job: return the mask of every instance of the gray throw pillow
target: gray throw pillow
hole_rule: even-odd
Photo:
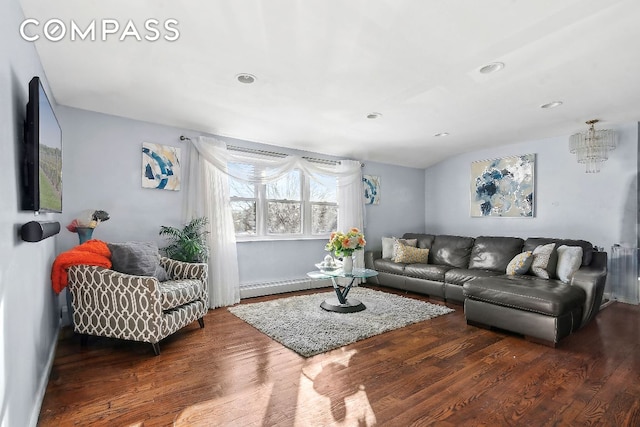
[[[145,276],[153,276],[162,281],[167,280],[167,273],[160,265],[160,257],[157,244],[153,242],[126,242],[124,243],[107,243],[111,253],[112,269],[119,272],[132,275]]]

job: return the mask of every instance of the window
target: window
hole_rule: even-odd
[[[236,235],[256,235],[256,208],[257,194],[255,185],[229,177],[230,203],[231,205]],[[228,166],[231,173],[239,176],[243,171],[250,174],[254,166],[245,164],[239,164],[235,163]]]
[[[293,170],[277,181],[264,184],[254,184],[229,177],[231,202],[235,229],[237,237],[300,237],[325,236],[337,228],[337,182],[335,176],[323,175],[306,176],[299,170]],[[232,175],[252,174],[255,166],[250,164],[238,163],[229,163],[229,170]]]
[[[315,175],[309,182],[310,194],[309,200],[310,210],[310,214],[311,234],[327,234],[336,230],[338,209],[337,200],[337,184],[336,177],[326,175],[322,176]]]

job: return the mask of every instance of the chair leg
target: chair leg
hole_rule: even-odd
[[[198,322],[201,328],[204,328],[204,318],[200,318],[199,317]]]
[[[160,354],[160,350],[159,343],[152,343],[152,345],[155,356],[159,356]]]

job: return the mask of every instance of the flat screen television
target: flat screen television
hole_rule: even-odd
[[[29,82],[29,98],[26,111],[26,118],[24,134],[23,167],[23,187],[21,204],[23,210],[28,210],[40,212],[62,212],[62,132],[58,121],[42,85],[40,78],[36,76]]]

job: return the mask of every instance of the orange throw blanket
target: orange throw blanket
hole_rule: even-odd
[[[68,282],[67,272],[70,267],[76,265],[86,265],[99,266],[107,268],[111,268],[112,264],[110,259],[111,255],[110,251],[106,243],[96,239],[92,239],[67,251],[62,253],[57,256],[52,266],[51,277],[53,290],[58,294],[67,286]]]

